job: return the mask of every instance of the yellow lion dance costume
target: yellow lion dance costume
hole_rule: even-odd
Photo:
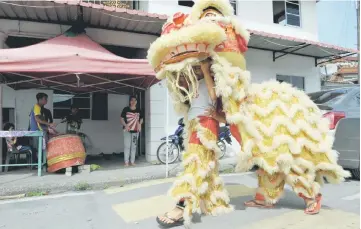
[[[227,0],[197,0],[190,14],[177,13],[164,24],[162,34],[151,46],[148,52],[148,60],[155,70],[159,79],[166,79],[168,88],[177,112],[186,115],[193,96],[197,91],[197,79],[192,67],[199,65],[200,61],[208,57],[212,59],[211,69],[213,73],[216,95],[221,98],[226,119],[231,126],[232,135],[239,141],[241,148],[237,170],[244,171],[251,169],[255,165],[259,166],[258,177],[259,184],[253,207],[269,207],[278,201],[283,192],[285,183],[290,185],[296,194],[305,199],[315,200],[315,208],[319,207],[321,197],[319,190],[324,178],[333,183],[341,182],[350,175],[337,164],[337,152],[332,150],[333,139],[329,134],[329,121],[323,118],[319,109],[304,92],[294,88],[289,84],[272,81],[259,84],[250,84],[250,74],[246,69],[244,54],[247,50],[247,46],[250,36],[247,30],[243,28],[233,16],[233,9]],[[184,212],[184,220],[189,223],[191,212],[200,212],[200,200],[204,201],[206,207],[204,212],[215,215],[231,210],[228,196],[218,175],[214,153],[218,150],[214,145],[217,135],[203,126],[201,120],[188,122],[188,142],[192,133],[196,132],[200,139],[201,145],[188,144],[184,158],[185,172],[169,192],[178,199],[186,198],[186,206]],[[186,90],[178,84],[179,76],[184,76],[187,80],[190,90]],[[264,201],[262,205],[255,201]]]

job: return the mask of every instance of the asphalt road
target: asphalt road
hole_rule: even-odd
[[[159,229],[154,217],[173,207],[173,201],[165,195],[173,179],[151,181],[118,188],[112,188],[97,192],[87,191],[76,193],[70,193],[41,197],[28,198],[17,200],[0,201],[0,229],[121,229]],[[308,216],[303,213],[304,204],[288,187],[283,198],[275,209],[244,209],[243,202],[252,198],[256,185],[256,180],[254,174],[232,175],[223,176],[232,200],[232,204],[236,207],[235,211],[226,215],[215,217],[208,216],[196,217],[192,228],[199,229],[254,229],[258,228],[275,229],[302,229],[306,228],[319,229],[348,229],[359,228],[360,222],[360,190],[358,181],[351,181],[338,185],[325,185],[322,190],[324,198],[322,211],[318,215]]]

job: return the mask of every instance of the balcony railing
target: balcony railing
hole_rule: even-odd
[[[122,0],[82,0],[82,2],[97,4],[102,5],[114,7],[121,8],[132,9],[139,10],[139,1],[137,0],[132,1]]]

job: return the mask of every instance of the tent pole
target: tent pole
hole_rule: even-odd
[[[3,111],[2,113],[3,109],[3,86],[5,85],[1,84],[0,85],[0,127],[2,131],[3,129]],[[3,140],[0,136],[0,165],[4,164],[3,163]],[[0,169],[0,174],[2,171],[2,166]]]
[[[139,135],[139,140],[138,153],[138,157],[141,157],[142,153],[142,132],[140,132]],[[143,114],[144,111],[142,109],[142,101],[141,92],[142,91],[138,92],[138,96],[139,104],[138,106]],[[142,130],[143,132],[143,129],[141,126]],[[144,122],[144,117],[143,120]]]
[[[168,87],[166,87],[166,150],[166,178],[168,178],[168,166],[169,154],[169,106],[168,108],[169,104]]]

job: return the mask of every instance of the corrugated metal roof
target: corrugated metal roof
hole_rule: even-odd
[[[314,41],[286,36],[275,34],[267,33],[260,31],[253,30],[249,30],[251,34],[251,38],[249,44],[249,48],[261,49],[279,52],[285,54],[292,54],[310,57],[321,59],[327,57],[338,56],[344,54],[357,53],[357,50],[349,49],[345,48]]]
[[[151,14],[136,10],[132,10],[123,8],[119,8],[84,2],[80,0],[55,0],[53,1],[17,1],[9,2],[0,1],[0,18],[35,21],[53,23],[58,23],[69,24],[76,21],[81,12],[83,13],[83,21],[90,27],[134,32],[152,34],[160,34],[162,25],[167,18],[167,15]]]
[[[344,68],[340,68],[338,72],[338,73],[343,74],[357,74],[359,71],[358,67],[342,67]]]

